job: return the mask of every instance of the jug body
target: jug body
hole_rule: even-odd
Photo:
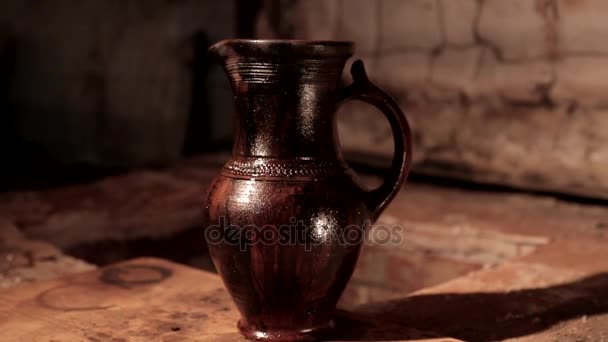
[[[405,180],[411,159],[407,122],[392,100],[368,82],[362,69],[352,74],[356,82],[349,88],[340,89],[339,82],[345,62],[352,53],[352,42],[334,42],[231,40],[217,43],[211,49],[220,59],[231,81],[237,108],[234,146],[230,159],[212,183],[205,197],[204,219],[206,227],[205,234],[211,258],[242,316],[237,326],[247,338],[259,340],[293,341],[314,340],[320,338],[333,328],[332,316],[336,305],[353,271],[366,231],[396,193]],[[340,101],[357,98],[377,106],[386,114],[395,135],[396,151],[392,169],[383,186],[373,191],[366,191],[357,185],[352,172],[342,158],[336,133],[335,110]]]
[[[207,221],[216,225],[207,228],[206,234],[209,250],[215,265],[242,316],[239,327],[245,336],[255,339],[266,338],[284,341],[306,340],[313,336],[321,336],[333,326],[332,313],[354,269],[365,230],[370,222],[370,214],[358,195],[359,190],[340,167],[312,165],[313,161],[280,163],[264,160],[264,165],[285,175],[269,180],[259,173],[253,177],[236,168],[226,169],[215,180],[207,199]],[[288,176],[295,172],[299,177]]]

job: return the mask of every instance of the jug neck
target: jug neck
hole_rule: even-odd
[[[336,136],[336,125],[334,115],[338,98],[338,86],[345,62],[352,55],[352,44],[347,42],[331,42],[283,41],[229,40],[213,45],[210,50],[220,57],[225,70],[230,79],[235,98],[237,111],[236,132],[233,150],[234,155],[248,157],[261,157],[285,159],[300,158],[311,158],[334,159],[339,155]]]

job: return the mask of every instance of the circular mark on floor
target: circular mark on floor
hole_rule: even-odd
[[[132,265],[124,265],[107,268],[102,271],[99,277],[99,281],[109,284],[125,288],[129,288],[133,286],[147,285],[159,283],[172,276],[172,271],[164,267],[149,265],[140,265],[134,264]]]
[[[104,305],[107,296],[101,292],[93,291],[90,287],[79,285],[71,285],[60,285],[47,290],[41,293],[36,297],[35,301],[41,306],[48,309],[67,312],[72,311],[81,311],[106,310],[112,307],[112,305]]]

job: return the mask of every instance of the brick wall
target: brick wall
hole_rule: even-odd
[[[608,114],[606,110],[608,102],[608,64],[606,39],[608,35],[608,3],[600,0],[379,0],[308,0],[281,7],[284,17],[293,19],[290,24],[277,25],[268,19],[272,13],[268,8],[260,17],[257,30],[260,37],[290,37],[306,39],[349,39],[358,43],[358,56],[366,63],[370,77],[397,99],[406,112],[414,128],[416,170],[422,172],[537,189],[608,198]],[[348,105],[340,116],[341,140],[347,149],[387,158],[393,152],[389,126],[383,123],[365,106]]]

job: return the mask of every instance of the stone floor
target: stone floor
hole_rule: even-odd
[[[51,279],[68,274],[82,272],[95,269],[95,266],[84,261],[65,255],[57,248],[46,242],[27,239],[9,222],[0,220],[0,289],[10,288],[24,283],[28,283],[41,280]]]
[[[465,340],[504,340],[515,338],[520,341],[608,341],[608,303],[602,291],[608,287],[608,207],[569,202],[550,197],[517,193],[484,191],[410,182],[370,232],[370,242],[365,244],[357,268],[340,305],[354,315],[391,314],[397,327],[403,321],[422,329]],[[221,163],[222,157],[190,159],[171,169],[143,170],[109,177],[89,183],[36,191],[4,193],[0,195],[0,217],[2,221],[0,285],[5,288],[24,281],[48,278],[94,268],[91,262],[99,265],[144,255],[161,257],[211,270],[212,266],[207,257],[200,227],[200,194]],[[387,230],[398,240],[391,243],[380,243]],[[59,249],[85,261],[61,254]],[[484,313],[484,307],[491,307],[492,314]]]

